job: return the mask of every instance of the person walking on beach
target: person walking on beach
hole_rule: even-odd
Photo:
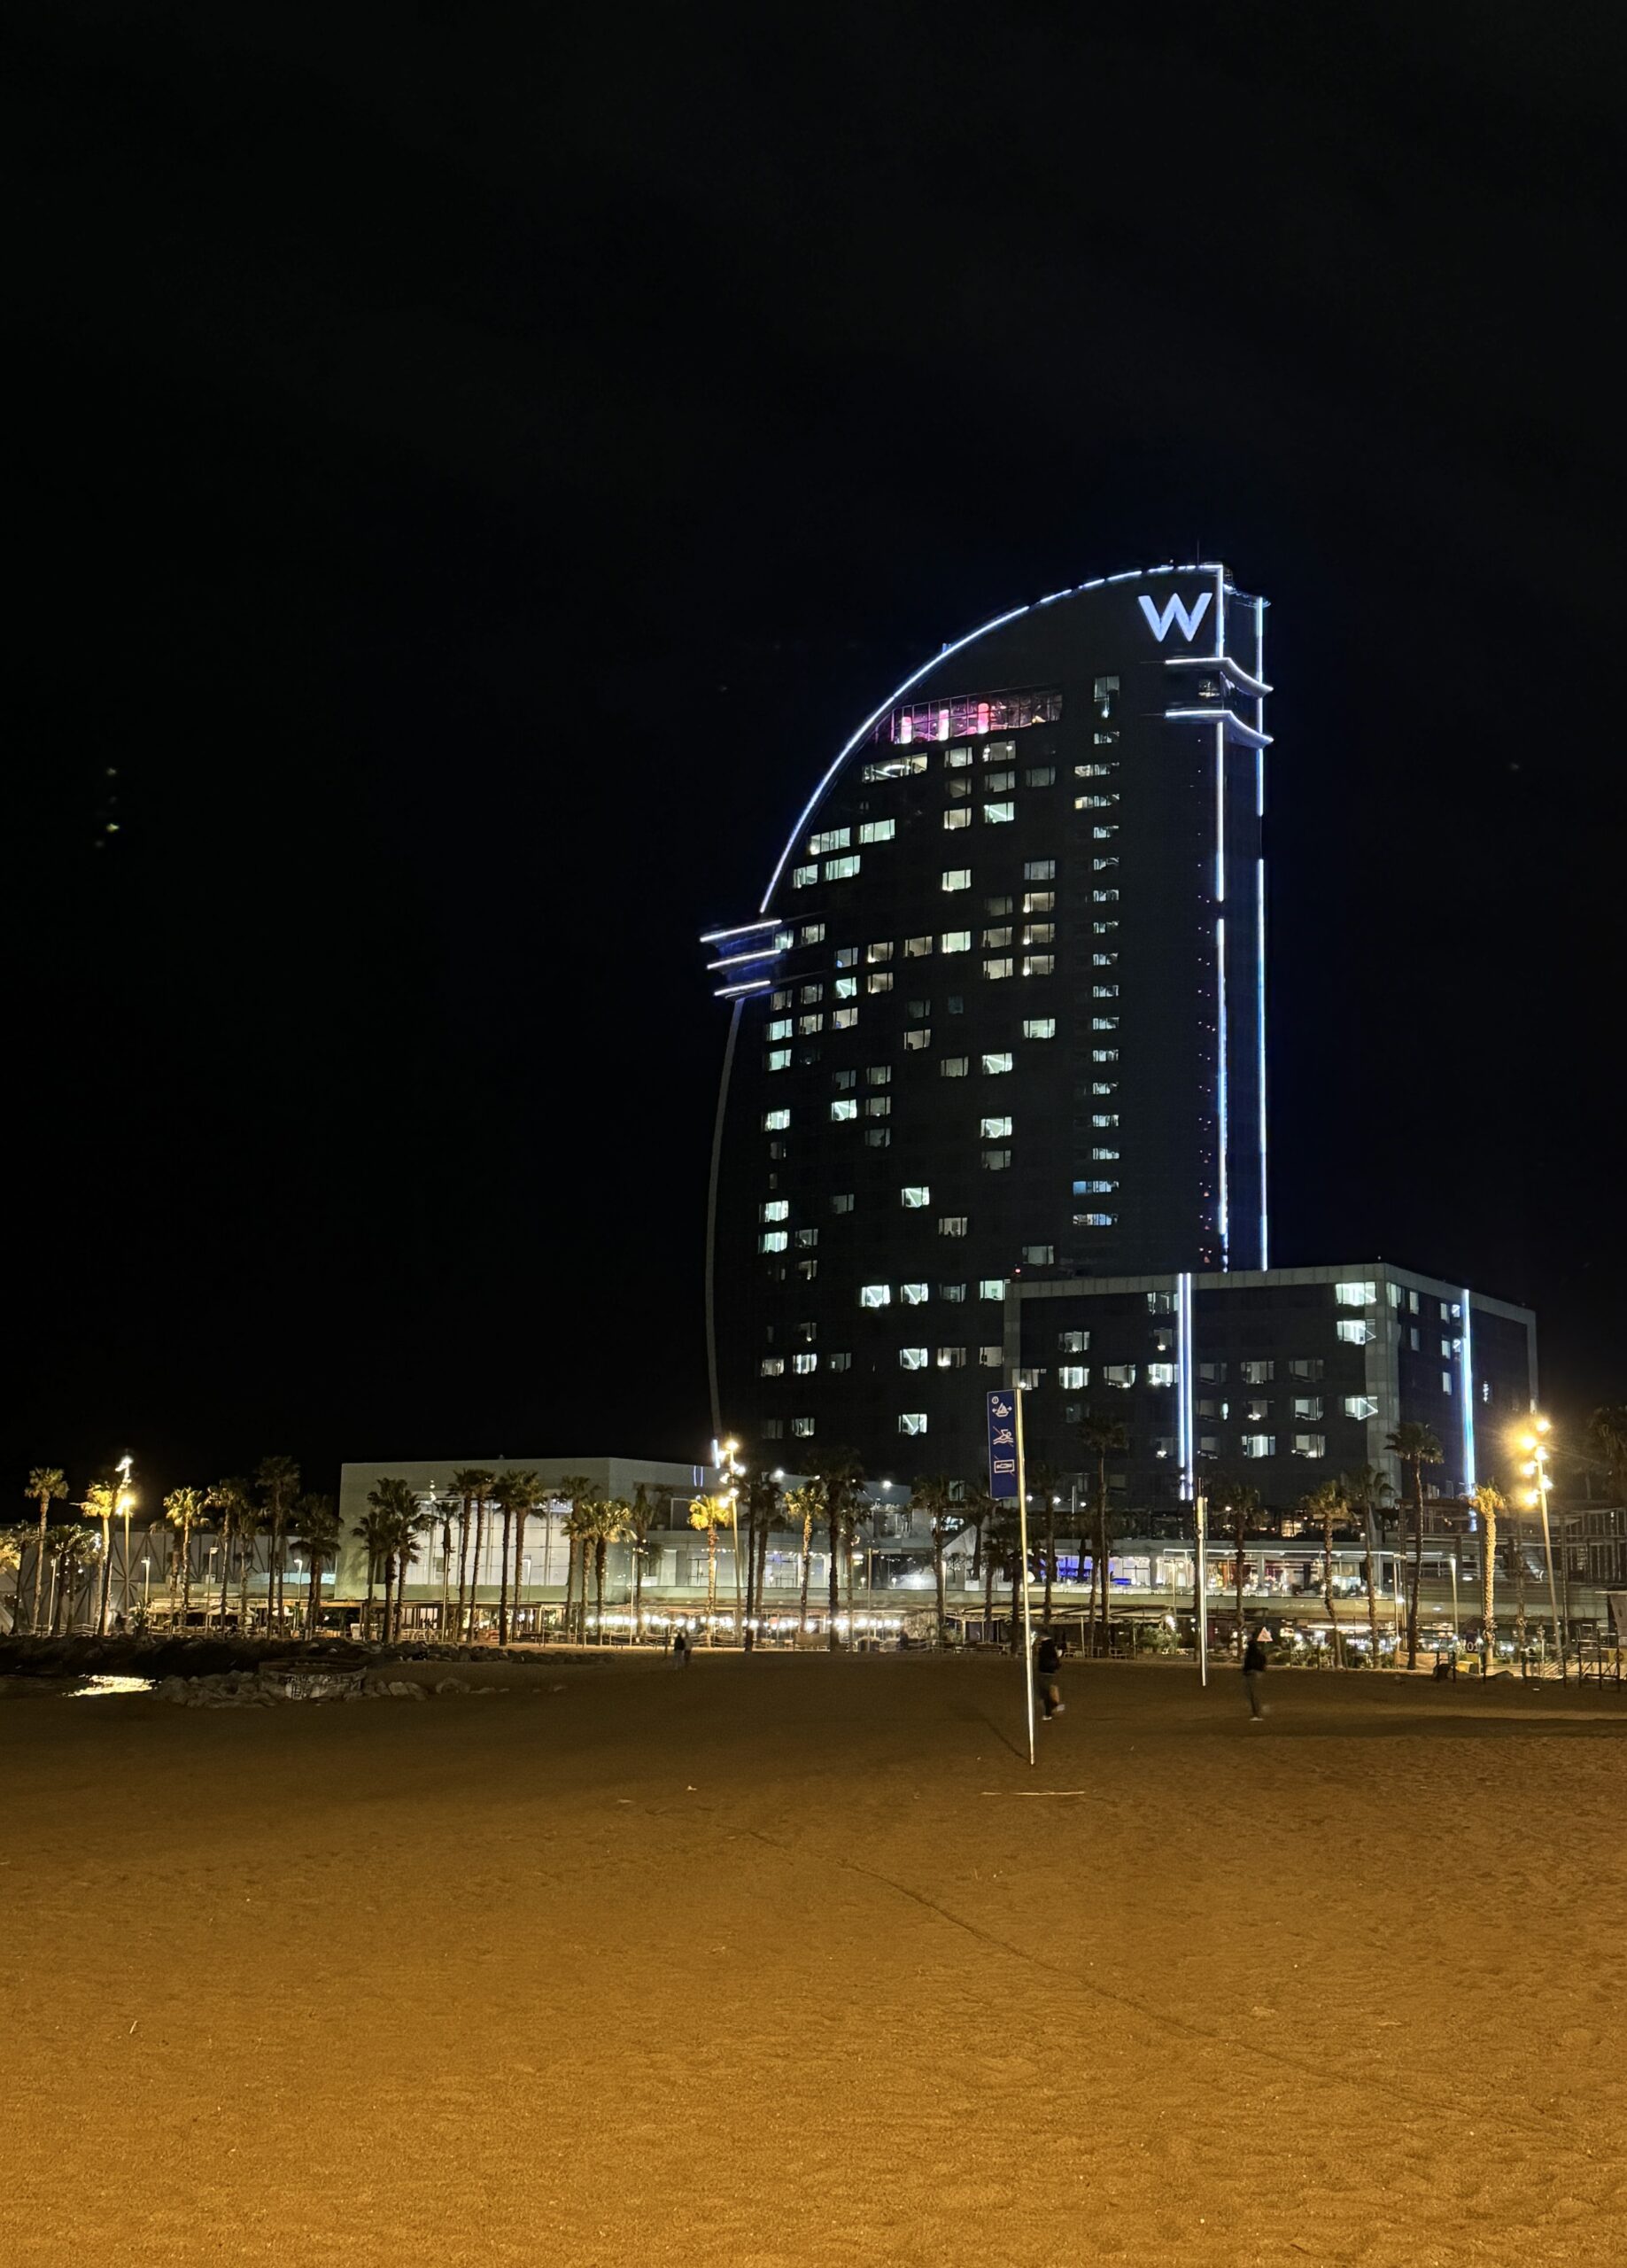
[[[687,1667],[690,1657],[690,1648],[686,1631],[680,1627],[675,1634],[672,1649],[675,1659],[679,1666]]]
[[[1034,1653],[1034,1670],[1036,1697],[1042,1705],[1043,1720],[1048,1721],[1055,1715],[1065,1713],[1065,1705],[1061,1699],[1058,1682],[1062,1659],[1062,1647],[1057,1637],[1048,1629],[1042,1629],[1037,1640]]]
[[[1260,1699],[1259,1682],[1267,1671],[1267,1659],[1261,1629],[1258,1626],[1249,1635],[1243,1659],[1242,1672],[1248,1695],[1251,1722],[1260,1721],[1266,1713],[1266,1706]]]

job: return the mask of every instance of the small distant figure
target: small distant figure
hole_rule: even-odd
[[[1261,1630],[1258,1627],[1249,1635],[1243,1659],[1242,1672],[1249,1699],[1251,1723],[1260,1721],[1267,1713],[1267,1706],[1260,1698],[1259,1682],[1267,1669],[1267,1658]]]
[[[675,1634],[672,1643],[672,1650],[675,1659],[679,1666],[687,1666],[690,1659],[691,1649],[686,1631],[680,1627]]]
[[[1042,1705],[1043,1720],[1048,1721],[1054,1716],[1065,1713],[1065,1705],[1060,1697],[1058,1679],[1063,1658],[1063,1646],[1051,1630],[1044,1629],[1039,1635],[1034,1651],[1034,1674],[1036,1696]]]

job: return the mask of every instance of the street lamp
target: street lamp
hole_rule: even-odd
[[[1539,1511],[1544,1545],[1552,1623],[1562,1682],[1568,1682],[1564,1642],[1557,1599],[1549,1510],[1550,1473],[1548,1466],[1549,1449],[1545,1437],[1551,1432],[1551,1422],[1545,1418],[1534,1417],[1530,1427],[1519,1437],[1519,1445],[1528,1459],[1521,1470],[1534,1484],[1526,1494],[1527,1503]]]
[[[738,1519],[739,1480],[745,1469],[739,1459],[740,1441],[732,1437],[719,1443],[714,1443],[714,1464],[722,1474],[724,1484],[724,1495],[728,1505],[731,1520],[734,1585],[736,1595],[735,1636],[737,1643],[744,1643],[743,1611]]]

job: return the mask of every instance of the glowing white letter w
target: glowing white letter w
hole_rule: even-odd
[[[1184,637],[1189,642],[1201,625],[1210,603],[1213,594],[1205,589],[1189,610],[1179,596],[1172,596],[1160,614],[1150,595],[1142,595],[1138,602],[1150,627],[1159,642],[1163,642],[1173,621],[1178,620]]]

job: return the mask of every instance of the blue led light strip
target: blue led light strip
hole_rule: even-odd
[[[1229,1216],[1228,1132],[1228,1105],[1227,983],[1224,915],[1216,918],[1216,939],[1218,1014],[1218,1055],[1217,1109],[1219,1130],[1219,1187],[1218,1215],[1222,1270],[1229,1266]]]
[[[1183,1500],[1190,1500],[1196,1493],[1195,1382],[1193,1354],[1193,1278],[1189,1272],[1177,1276],[1178,1451],[1180,1464],[1179,1489]]]

